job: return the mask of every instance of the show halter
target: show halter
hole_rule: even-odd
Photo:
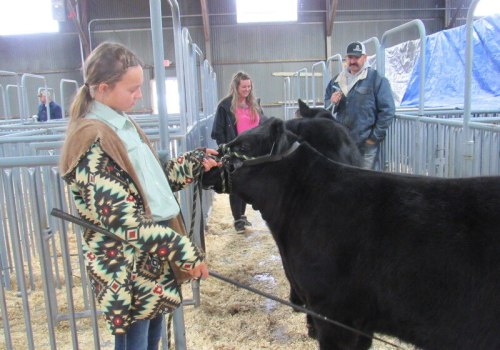
[[[222,190],[224,193],[232,191],[232,180],[231,178],[234,171],[231,159],[235,158],[243,160],[241,166],[251,166],[280,161],[281,160],[294,152],[300,145],[299,141],[294,141],[291,145],[285,152],[278,154],[273,154],[274,149],[276,144],[274,142],[269,153],[263,156],[251,157],[238,152],[231,151],[229,144],[222,144],[219,148],[219,153],[223,155],[221,158],[224,170],[221,172]],[[227,185],[225,174],[228,173],[227,180]]]

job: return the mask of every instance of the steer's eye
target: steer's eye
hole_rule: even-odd
[[[251,149],[251,148],[250,144],[246,143],[242,143],[240,146],[240,151],[244,153],[248,153]]]

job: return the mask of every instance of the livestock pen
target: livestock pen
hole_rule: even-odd
[[[40,88],[51,89],[44,75],[0,71],[0,91],[2,103],[0,125],[0,302],[2,326],[0,333],[0,348],[12,349],[101,348],[111,340],[100,332],[100,318],[85,275],[81,249],[81,228],[50,217],[51,208],[59,208],[75,214],[75,209],[58,171],[58,153],[63,141],[67,119],[38,124],[31,119],[36,107],[30,99]],[[446,177],[500,175],[500,133],[498,109],[471,108],[470,91],[464,95],[464,108],[427,108],[424,100],[423,80],[419,80],[421,103],[416,106],[400,107],[390,129],[381,154],[381,169],[387,171]],[[164,157],[173,157],[184,150],[215,145],[210,138],[211,126],[218,99],[217,78],[213,68],[191,36],[190,31],[180,25],[179,6],[176,1],[169,1],[172,10],[175,53],[175,74],[178,78],[180,107],[179,113],[171,113],[166,109],[164,78],[165,73],[161,10],[160,1],[150,0],[154,70],[146,70],[149,79],[155,79],[155,85],[144,85],[145,95],[150,96],[156,90],[158,109],[154,112],[142,110],[132,114]],[[301,69],[284,81],[285,96],[284,111],[286,117],[294,111],[296,99],[300,97],[314,105],[323,97],[324,87],[331,73],[329,68],[341,69],[342,54],[335,54],[313,65],[312,69]],[[211,191],[203,191],[200,201],[191,188],[180,193],[179,199],[188,228],[193,228],[195,240],[202,245],[204,227],[212,200]],[[79,84],[73,79],[60,79],[57,99],[66,117],[72,95]],[[185,349],[182,308],[174,315],[176,349]],[[384,37],[365,40],[374,47],[374,53],[381,57],[391,49],[385,48]],[[185,301],[185,305],[196,305],[200,303],[198,284],[190,285],[194,297]],[[382,60],[377,59],[377,68],[385,71],[389,78],[391,68],[382,66]],[[101,33],[95,33],[93,41],[102,41],[107,38]],[[114,39],[127,41],[117,29]],[[166,333],[162,347],[167,348]],[[421,50],[422,60],[426,53]]]
[[[484,64],[493,70],[479,70],[476,64],[473,72],[472,59],[481,59],[484,52],[498,52],[498,41],[492,41],[487,38],[498,36],[498,23],[500,16],[495,16],[472,23],[472,14],[474,6],[469,11],[470,20],[465,27],[449,30],[436,39],[441,33],[426,37],[424,24],[419,20],[414,20],[384,32],[380,40],[374,36],[362,42],[372,45],[374,54],[368,58],[376,68],[388,78],[393,88],[394,100],[399,103],[394,120],[382,145],[379,168],[385,171],[444,177],[500,175],[500,105],[493,71],[498,70],[498,59],[494,57],[484,58],[492,64]],[[342,71],[341,54],[336,54],[327,59],[313,64],[310,70],[306,67],[299,69],[290,77],[284,79],[284,97],[283,112],[286,119],[294,117],[298,97],[308,101],[313,106],[322,105],[324,91],[332,72]],[[402,31],[418,32],[418,42],[406,42],[386,48],[390,38]],[[455,60],[456,67],[442,72],[438,69],[449,64],[446,49],[465,54],[465,61]],[[433,43],[438,40],[444,40],[430,50],[426,50],[426,42]],[[450,70],[455,74],[439,80],[439,74],[448,74]],[[475,37],[473,42],[472,28],[474,24]],[[456,42],[446,42],[450,36]],[[322,76],[322,81],[317,81],[316,75]],[[463,43],[462,47],[454,47],[458,43]],[[474,85],[474,95],[469,85]],[[429,66],[433,67],[431,72],[427,72]],[[317,74],[318,66],[322,70]],[[463,95],[457,97],[457,91]]]
[[[0,71],[0,81],[5,83],[8,89],[2,89],[4,119],[0,123],[0,186],[1,190],[0,231],[0,299],[2,315],[2,347],[8,349],[55,349],[70,343],[73,349],[89,346],[99,349],[104,338],[99,332],[99,319],[90,285],[86,279],[81,251],[82,228],[62,221],[49,215],[53,207],[72,213],[77,213],[58,169],[59,150],[62,145],[67,124],[67,113],[63,113],[64,119],[38,123],[31,117],[36,107],[30,100],[30,96],[36,96],[39,89],[49,89],[45,76]],[[153,44],[154,54],[156,85],[143,87],[145,94],[157,93],[157,112],[150,114],[132,113],[132,117],[136,120],[159,151],[160,157],[172,158],[184,151],[210,145],[211,122],[217,101],[216,75],[201,51],[192,40],[186,28],[182,29],[175,20],[175,49],[179,56],[176,74],[183,83],[179,90],[181,112],[176,114],[167,112],[165,86],[159,82],[164,82],[163,45]],[[177,197],[188,229],[194,241],[201,247],[206,217],[211,203],[211,193],[197,188],[190,188],[180,192]],[[60,82],[60,101],[63,111],[68,110],[72,96],[78,87],[78,83],[63,78]],[[151,1],[151,6],[156,6],[151,22],[153,42],[162,42],[161,13],[160,2]],[[182,308],[174,313],[176,348],[185,348]],[[185,305],[199,305],[199,282],[191,282],[192,298],[184,301]],[[174,17],[179,15],[176,2],[172,2]],[[57,329],[61,322],[65,325],[63,335]],[[166,333],[162,347],[167,348]]]

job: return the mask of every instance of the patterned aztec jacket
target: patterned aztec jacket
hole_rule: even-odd
[[[84,232],[83,252],[88,276],[98,303],[105,315],[111,334],[123,334],[134,320],[153,318],[160,314],[170,312],[181,304],[182,296],[174,272],[191,270],[204,259],[203,253],[186,237],[171,229],[176,225],[162,226],[153,221],[139,182],[120,137],[102,121],[81,119],[69,125],[65,144],[62,151],[60,168],[63,178],[68,184],[80,216],[92,223],[102,227],[126,240],[128,244],[90,230]],[[199,178],[202,172],[203,150],[194,150],[165,163],[163,167],[173,191],[178,191]],[[142,130],[136,125],[142,140],[152,147]],[[179,217],[171,221],[179,225]]]

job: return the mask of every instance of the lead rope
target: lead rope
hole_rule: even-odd
[[[209,275],[220,280],[233,285],[237,287],[242,288],[259,295],[275,301],[281,304],[285,305],[303,312],[313,317],[334,325],[336,326],[352,332],[358,335],[382,342],[393,347],[397,349],[403,349],[395,344],[391,342],[385,340],[376,336],[370,335],[357,329],[353,328],[342,323],[328,318],[311,310],[299,305],[297,305],[285,300],[257,289],[241,283],[235,280],[233,280],[225,276],[221,275],[214,271],[210,271]]]
[[[172,321],[173,317],[172,312],[169,312],[167,315],[167,350],[172,350],[172,330],[173,326],[172,325]]]
[[[247,290],[275,301],[282,304],[299,310],[307,314],[345,329],[366,337],[383,342],[384,343],[392,346],[397,349],[401,349],[399,346],[378,337],[369,335],[365,333],[336,321],[330,319],[306,308],[292,303],[272,295],[230,279],[213,271],[210,271],[210,275],[225,282]],[[103,234],[120,242],[128,243],[127,241],[109,231],[90,222],[63,211],[57,208],[52,208],[51,215],[86,228]]]

